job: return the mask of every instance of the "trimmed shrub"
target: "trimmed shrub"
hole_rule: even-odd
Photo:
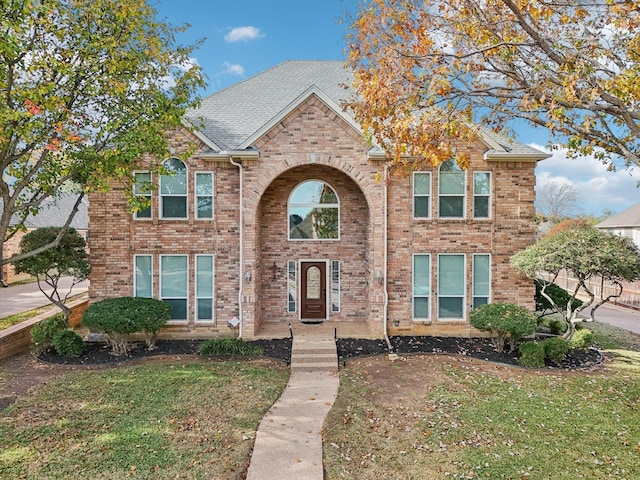
[[[89,328],[103,333],[114,354],[123,355],[128,353],[130,346],[128,339],[132,333],[143,333],[149,350],[155,348],[155,342],[158,330],[170,319],[170,306],[166,303],[152,298],[132,297],[120,297],[118,298],[105,299],[89,306],[83,315],[82,323]]]
[[[247,343],[240,339],[234,338],[226,338],[224,339],[210,339],[202,343],[199,347],[199,353],[202,355],[237,356],[255,356],[262,355],[263,351],[261,347]]]
[[[551,303],[541,294],[542,286],[547,285],[545,292],[554,302],[558,307],[560,309],[564,310],[571,299],[571,295],[566,290],[559,286],[541,279],[535,279],[535,285],[536,289],[535,294],[535,308],[537,312],[541,312],[541,316],[545,315],[549,312],[556,312]],[[571,302],[571,310],[573,311],[583,305],[583,301],[576,298]],[[563,313],[562,311],[558,313]]]
[[[555,363],[559,363],[565,359],[569,350],[569,342],[563,338],[558,337],[554,338],[550,338],[544,341],[543,344],[545,355],[548,359]]]
[[[81,336],[71,329],[66,329],[57,332],[54,336],[52,343],[53,347],[58,354],[63,357],[68,357],[70,358],[79,356],[82,352],[84,348],[84,342]]]
[[[545,366],[545,350],[542,344],[534,342],[526,342],[519,345],[519,348],[521,355],[519,359],[519,364],[526,367],[532,367],[539,368]]]
[[[470,320],[472,325],[476,328],[490,333],[492,337],[492,342],[495,348],[498,352],[502,352],[507,341],[510,345],[509,352],[513,352],[516,344],[520,339],[535,332],[537,326],[537,322],[535,316],[523,307],[507,303],[495,303],[482,305],[472,310],[470,314]]]
[[[45,319],[38,323],[33,325],[31,329],[31,347],[33,352],[37,354],[49,349],[52,345],[55,334],[68,328],[68,325],[63,314],[59,314],[52,317]]]
[[[594,340],[594,335],[591,329],[583,328],[576,331],[570,340],[569,343],[570,348],[579,349],[585,350],[589,348],[592,344]]]

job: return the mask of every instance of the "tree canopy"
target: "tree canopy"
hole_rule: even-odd
[[[593,154],[606,163],[619,156],[628,164],[640,164],[640,4],[635,0],[533,0],[462,0],[453,2],[440,0],[367,0],[361,7],[351,27],[348,63],[353,70],[359,100],[353,101],[351,107],[366,131],[394,156],[396,164],[410,168],[412,156],[422,157],[434,164],[455,155],[456,142],[469,142],[478,137],[477,121],[498,131],[507,130],[512,119],[521,118],[534,125],[546,127],[574,154]],[[458,153],[458,161],[464,166],[464,154]]]
[[[190,55],[195,47],[176,45],[175,34],[182,29],[157,19],[157,12],[143,0],[96,0],[92,1],[68,0],[11,0],[0,3],[0,156],[0,245],[21,228],[28,214],[35,214],[46,199],[54,195],[65,184],[73,182],[81,186],[83,192],[98,188],[106,188],[113,179],[129,183],[133,164],[148,152],[161,160],[170,153],[166,135],[173,129],[181,127],[184,113],[198,102],[197,93],[204,83],[200,68],[192,62]],[[0,256],[0,264],[8,262]]]
[[[622,291],[621,281],[634,281],[640,278],[640,252],[629,239],[617,236],[589,226],[562,231],[544,237],[534,244],[515,254],[511,259],[511,265],[530,278],[535,278],[546,271],[550,276],[550,283],[554,282],[564,269],[577,280],[564,314],[568,327],[566,335],[569,339],[575,330],[574,324],[579,321],[578,313],[594,303],[595,295],[588,287],[587,281],[591,279],[599,279],[601,287],[606,281],[617,285],[617,293],[606,297],[602,293],[604,289],[600,287],[601,297],[592,310],[591,319],[595,309],[611,299],[620,295]],[[589,300],[575,309],[573,300],[581,293],[587,295]],[[562,313],[551,297],[544,292],[548,284],[544,284],[540,293],[554,306],[555,310]]]

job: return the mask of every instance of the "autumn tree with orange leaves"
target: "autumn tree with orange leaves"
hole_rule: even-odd
[[[352,23],[348,63],[355,75],[355,88],[359,96],[350,106],[368,134],[393,156],[395,165],[409,170],[413,165],[411,158],[422,157],[434,165],[455,155],[455,143],[472,141],[478,137],[480,125],[508,132],[509,122],[516,117],[535,125],[545,127],[573,154],[593,155],[611,166],[614,158],[621,157],[627,165],[640,164],[640,3],[636,0],[492,0],[426,1],[400,0],[369,0],[364,2]]]
[[[37,214],[46,199],[53,198],[68,181],[80,186],[83,194],[91,189],[104,188],[115,178],[130,183],[135,162],[146,152],[162,159],[170,153],[166,132],[181,126],[185,110],[197,104],[196,92],[204,85],[202,71],[189,60],[194,47],[176,45],[175,34],[184,29],[157,19],[157,12],[144,0],[92,0],[10,0],[0,3],[0,265],[14,259],[2,259],[3,243],[23,227],[28,214]],[[66,222],[70,223],[74,210]]]

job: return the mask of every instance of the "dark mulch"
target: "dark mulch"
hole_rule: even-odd
[[[402,354],[424,353],[447,354],[456,354],[504,364],[518,365],[519,353],[496,352],[489,340],[485,338],[429,337],[403,337],[390,337],[393,353]],[[88,365],[117,364],[133,360],[163,355],[173,356],[196,355],[202,340],[158,340],[156,350],[148,351],[143,343],[137,343],[127,356],[113,356],[105,343],[87,343],[83,354],[79,357],[71,359],[62,358],[52,351],[45,352],[39,356],[40,360],[51,363],[80,364]],[[345,339],[337,339],[338,360],[342,363],[356,356],[379,355],[390,353],[385,340]],[[551,368],[576,369],[599,365],[603,359],[603,354],[594,348],[586,351],[572,350],[561,364],[547,364]],[[263,348],[264,356],[290,364],[292,339],[290,338],[271,340],[261,340],[250,342]]]

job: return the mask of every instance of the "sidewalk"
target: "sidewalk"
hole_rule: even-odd
[[[41,307],[51,304],[45,295],[40,291],[36,282],[27,284],[13,285],[6,288],[0,287],[0,318],[2,318]],[[88,291],[89,281],[85,280],[74,287],[72,292],[72,296]],[[72,283],[72,278],[66,277],[61,279],[58,290],[62,293],[66,293],[69,289]]]

